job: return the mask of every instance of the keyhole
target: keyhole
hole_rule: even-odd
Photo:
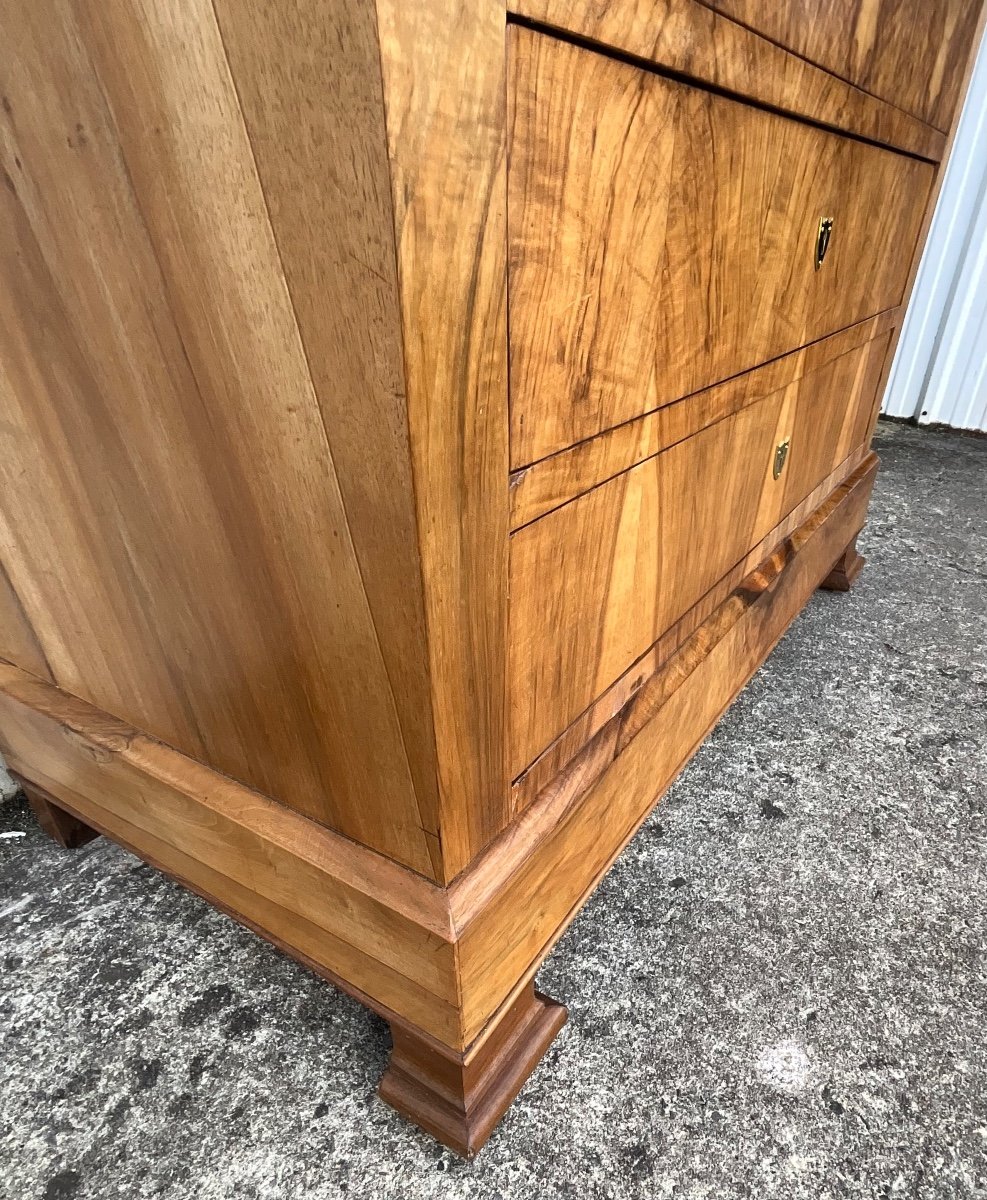
[[[815,270],[819,269],[826,255],[830,244],[834,222],[833,217],[821,217],[819,223],[817,234],[815,257]]]

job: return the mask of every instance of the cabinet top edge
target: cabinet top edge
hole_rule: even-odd
[[[859,88],[695,0],[661,0],[644,20],[638,5],[622,0],[599,6],[583,0],[510,0],[507,13],[508,24],[574,43],[592,51],[614,57],[640,69],[654,71],[823,128],[934,163],[943,159],[948,135],[894,105]]]

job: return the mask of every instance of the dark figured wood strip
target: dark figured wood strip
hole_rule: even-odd
[[[444,880],[452,879],[509,821],[509,781],[505,757],[508,515],[506,236],[506,100],[503,8],[484,0],[437,0],[425,5],[399,0],[376,0],[396,233],[410,443],[423,578],[439,782],[439,800]]]

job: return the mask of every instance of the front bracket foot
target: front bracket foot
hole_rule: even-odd
[[[824,580],[820,583],[819,587],[824,590],[846,592],[850,590],[866,561],[856,550],[856,534]]]
[[[567,1019],[567,1008],[538,992],[530,982],[479,1043],[460,1055],[409,1026],[392,1022],[393,1047],[389,1064],[380,1084],[379,1095],[391,1106],[462,1157],[472,1158],[481,1148]]]

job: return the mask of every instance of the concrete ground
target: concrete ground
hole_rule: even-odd
[[[987,439],[883,426],[877,439],[884,466],[862,548],[869,562],[852,595],[818,594],[620,860],[539,975],[540,987],[570,1005],[569,1023],[478,1160],[462,1164],[374,1098],[389,1043],[384,1024],[201,902],[105,841],[64,853],[43,838],[20,800],[0,807],[0,1195],[12,1198],[375,1198],[736,1197],[987,1198]]]

